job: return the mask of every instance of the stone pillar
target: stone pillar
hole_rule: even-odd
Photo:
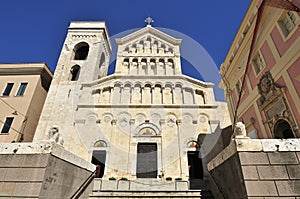
[[[183,162],[184,163],[182,159],[182,155],[181,155],[183,151],[181,150],[183,150],[181,142],[181,129],[182,121],[180,120],[176,120],[177,128],[177,132],[178,146],[179,162],[180,166],[179,164],[180,170],[180,177],[183,178],[185,177],[184,172],[184,166]]]

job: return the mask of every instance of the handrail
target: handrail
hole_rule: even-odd
[[[78,199],[83,193],[89,184],[91,183],[95,176],[96,172],[96,169],[95,171],[90,174],[90,175],[81,185],[70,198],[71,199]]]

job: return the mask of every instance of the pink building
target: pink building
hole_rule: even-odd
[[[226,57],[220,69],[222,79],[219,86],[225,90],[225,97],[228,103],[232,122],[240,121],[244,122],[249,136],[253,138],[289,138],[300,137],[299,127],[300,121],[300,29],[300,14],[294,11],[298,9],[298,0],[291,1],[269,0],[253,0],[238,30]],[[249,60],[248,57],[251,52]]]

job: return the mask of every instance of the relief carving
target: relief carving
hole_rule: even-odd
[[[275,97],[281,93],[280,90],[280,86],[277,85],[274,81],[270,72],[268,71],[262,76],[258,85],[258,89],[259,93],[261,96],[259,100],[259,105],[261,108],[267,104],[267,102],[272,100]]]

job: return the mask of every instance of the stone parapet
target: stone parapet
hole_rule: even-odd
[[[300,169],[300,139],[289,139],[285,140],[273,139],[235,139],[222,151],[213,159],[208,164],[208,169],[210,173],[210,179],[217,186],[215,190],[213,190],[214,195],[221,194],[225,198],[236,198],[240,199],[245,198],[254,198],[269,197],[284,198],[289,197],[293,198],[300,197],[300,177],[299,173]]]
[[[0,156],[1,160],[0,165],[0,198],[50,198],[55,199],[70,198],[83,183],[87,180],[94,170],[94,165],[80,158],[64,149],[61,145],[59,145],[54,142],[41,141],[37,143],[0,143]],[[89,192],[93,188],[89,185],[83,195],[87,199]]]
[[[89,162],[70,152],[64,149],[65,148],[61,145],[57,144],[53,141],[38,141],[40,142],[26,143],[0,143],[0,155],[5,154],[17,154],[15,155],[24,154],[50,154],[70,163],[87,170],[90,171],[95,171],[96,167],[92,164]]]

